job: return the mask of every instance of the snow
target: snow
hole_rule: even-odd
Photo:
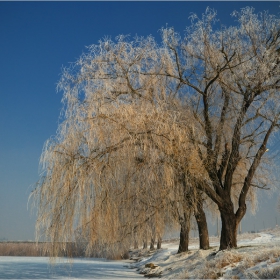
[[[65,258],[61,259],[60,258],[56,264],[50,264],[49,258],[45,257],[0,257],[0,279],[102,279],[138,279],[143,277],[128,267],[128,263],[120,261],[108,261],[104,259],[76,259],[70,260]]]
[[[189,252],[177,254],[178,246],[178,240],[163,243],[162,249],[153,251],[135,250],[132,253],[133,259],[137,259],[137,262],[127,261],[108,261],[104,259],[92,259],[76,258],[69,262],[69,259],[59,259],[56,265],[51,265],[48,258],[42,257],[0,257],[0,279],[140,279],[144,279],[144,275],[147,277],[154,277],[159,276],[164,279],[187,279],[210,278],[226,279],[263,278],[280,278],[280,228],[275,229],[253,234],[245,233],[238,236],[238,248],[224,251],[218,251],[219,241],[217,237],[210,237],[211,250],[198,250],[198,239],[191,238]],[[154,268],[146,267],[150,263],[154,264]]]
[[[157,251],[149,257],[143,257],[136,263],[131,265],[147,277],[153,277],[157,276],[164,279],[228,279],[245,279],[270,278],[280,279],[280,229],[276,228],[273,230],[268,230],[264,232],[253,234],[244,233],[238,236],[238,248],[224,251],[218,251],[219,242],[218,238],[211,238],[210,245],[212,249],[206,250],[199,250],[197,239],[195,243],[193,239],[189,247],[189,252],[177,254],[178,246],[178,242],[167,243],[163,244],[163,249]],[[144,266],[151,263],[157,266],[153,269]]]

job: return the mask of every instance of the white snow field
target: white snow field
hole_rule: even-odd
[[[280,227],[272,230],[267,230],[263,232],[251,234],[245,233],[238,236],[238,248],[225,251],[218,251],[219,242],[217,237],[210,237],[211,250],[198,250],[198,240],[193,238],[190,240],[189,252],[177,254],[178,246],[178,240],[170,242],[163,242],[162,249],[153,251],[141,250],[133,250],[132,257],[137,262],[125,261],[108,261],[104,259],[96,259],[74,258],[71,265],[67,259],[59,259],[55,265],[50,265],[49,258],[43,257],[0,257],[0,279],[138,279],[148,277],[167,279],[280,279]]]
[[[120,261],[108,261],[104,259],[93,259],[76,258],[70,261],[67,259],[59,259],[55,265],[51,265],[48,257],[0,257],[0,279],[139,279],[144,277],[136,273],[135,269],[129,269],[127,263]]]

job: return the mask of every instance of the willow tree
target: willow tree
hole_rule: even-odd
[[[256,180],[256,173],[265,156],[269,140],[279,128],[280,109],[279,104],[280,70],[279,46],[280,40],[280,20],[266,12],[255,14],[252,8],[246,8],[232,14],[237,20],[236,26],[218,28],[214,26],[216,21],[216,13],[208,8],[200,20],[196,15],[192,15],[192,23],[187,29],[183,39],[172,29],[162,29],[163,39],[169,56],[173,58],[172,65],[167,65],[160,74],[173,78],[179,92],[184,92],[186,96],[186,108],[192,112],[196,121],[195,126],[204,132],[204,136],[199,139],[193,136],[193,142],[198,152],[209,177],[209,184],[205,184],[200,187],[217,205],[221,214],[222,226],[220,250],[237,246],[237,231],[239,223],[246,213],[246,200],[250,191],[255,187],[263,188],[262,182]],[[237,168],[240,162],[245,159],[247,168],[239,179],[241,185],[238,197],[238,205],[234,208],[233,194]]]
[[[179,110],[180,104],[178,97],[173,94],[174,87],[168,77],[148,73],[160,72],[163,65],[168,64],[169,56],[163,56],[164,49],[158,47],[152,38],[136,38],[133,42],[120,35],[115,42],[106,40],[90,47],[89,52],[81,57],[76,64],[63,72],[58,88],[63,91],[63,119],[59,127],[56,137],[47,141],[41,158],[42,168],[41,180],[33,194],[38,200],[38,211],[37,229],[38,239],[42,236],[52,244],[51,252],[54,256],[64,249],[67,242],[72,241],[77,231],[87,241],[89,251],[98,243],[120,253],[132,243],[136,236],[140,239],[149,231],[162,233],[165,224],[177,222],[173,205],[179,205],[185,215],[189,210],[181,203],[187,204],[186,199],[193,202],[189,205],[195,206],[196,188],[187,188],[190,195],[186,196],[185,174],[197,174],[197,155],[194,151],[192,142],[188,141],[190,128],[193,122],[192,115],[185,111]],[[197,133],[193,126],[192,134]]]
[[[264,188],[265,179],[260,181],[256,175],[266,156],[268,141],[279,128],[279,89],[280,83],[279,62],[279,19],[266,13],[254,14],[253,9],[247,8],[233,14],[239,22],[235,27],[214,28],[216,13],[208,8],[201,20],[193,14],[191,25],[187,28],[185,37],[181,38],[173,29],[162,29],[163,44],[158,46],[152,37],[130,39],[120,35],[115,43],[110,40],[100,41],[99,45],[93,45],[70,69],[65,69],[59,84],[65,106],[62,120],[56,137],[47,142],[41,159],[42,165],[41,181],[34,193],[38,197],[39,207],[37,230],[38,234],[42,233],[52,242],[54,255],[75,235],[75,231],[83,232],[91,248],[97,241],[122,248],[128,246],[136,237],[143,238],[147,233],[162,229],[164,223],[179,222],[184,235],[189,231],[189,213],[203,213],[202,202],[206,195],[218,206],[222,221],[220,249],[238,246],[236,239],[238,225],[246,212],[248,198],[253,197],[255,187]]]

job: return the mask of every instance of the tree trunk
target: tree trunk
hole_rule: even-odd
[[[139,248],[138,243],[138,241],[136,239],[134,242],[134,249],[138,249]]]
[[[205,213],[203,209],[203,204],[202,202],[197,205],[197,212],[196,210],[195,215],[196,221],[198,226],[199,238],[200,249],[204,249],[205,250],[209,249],[209,237],[207,223],[206,217]]]
[[[157,242],[157,249],[161,249],[162,239],[159,235]]]
[[[147,249],[147,240],[144,240],[143,243],[143,249]]]
[[[151,237],[150,250],[154,250],[155,249],[154,244],[155,246],[155,238],[153,237]]]
[[[184,214],[184,218],[183,216],[180,220],[181,229],[180,232],[180,240],[178,252],[177,252],[178,254],[184,252],[188,251],[189,236],[190,226],[190,218],[188,213],[188,215]]]
[[[221,209],[221,207],[219,208],[221,215],[222,226],[220,242],[220,250],[223,250],[237,247],[237,231],[239,223],[236,218],[234,211],[233,205],[230,201],[230,203],[225,203]]]

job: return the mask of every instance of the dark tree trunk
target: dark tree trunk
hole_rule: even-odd
[[[155,243],[155,238],[153,237],[151,237],[150,250],[154,250],[155,249],[155,245],[154,247]]]
[[[159,235],[157,242],[157,249],[161,249],[162,239]]]
[[[177,253],[180,253],[188,251],[189,238],[190,226],[190,218],[189,214],[184,214],[184,218],[183,216],[180,220],[181,229],[180,232],[180,239],[179,248]]]
[[[147,240],[144,240],[143,245],[143,249],[147,249]]]
[[[232,202],[227,202],[229,203],[224,203],[223,207],[219,207],[220,212],[221,216],[222,226],[220,242],[220,250],[223,250],[237,247],[237,231],[239,222],[237,220],[234,212],[234,208]]]
[[[203,202],[199,203],[197,207],[197,211],[195,212],[195,216],[198,228],[199,235],[199,239],[200,249],[204,249],[205,250],[209,249],[209,237],[207,223],[206,217],[205,213],[203,209]]]

